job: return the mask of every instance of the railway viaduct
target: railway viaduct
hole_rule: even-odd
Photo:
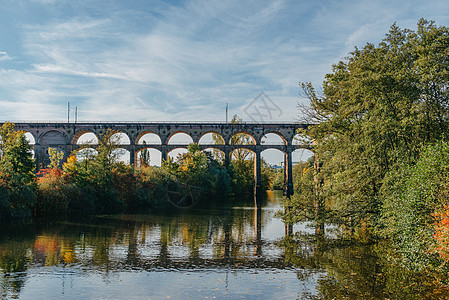
[[[308,124],[290,123],[242,123],[198,122],[80,122],[74,123],[52,122],[15,122],[15,128],[30,133],[34,139],[34,149],[35,161],[38,169],[48,164],[48,148],[52,147],[64,152],[65,158],[73,151],[77,150],[81,147],[78,142],[79,138],[86,133],[93,133],[98,137],[110,130],[115,133],[125,134],[129,139],[129,143],[119,145],[119,147],[128,150],[130,154],[130,164],[135,164],[138,152],[146,148],[153,148],[159,150],[162,155],[162,159],[166,159],[169,152],[178,148],[186,148],[185,144],[181,145],[169,143],[171,137],[178,133],[184,133],[190,136],[195,143],[199,142],[200,138],[209,133],[218,134],[223,140],[222,144],[199,144],[202,150],[210,148],[221,150],[228,160],[233,150],[244,148],[254,152],[255,195],[261,194],[261,152],[267,149],[278,149],[284,153],[284,170],[285,176],[284,193],[287,197],[293,194],[292,170],[292,152],[297,149],[311,149],[309,144],[299,145],[292,143],[299,128],[307,128]],[[240,133],[248,134],[252,139],[252,143],[247,145],[240,145],[232,144],[231,137]],[[274,145],[264,144],[263,137],[267,134],[276,134],[282,139],[282,143]],[[160,139],[160,144],[145,144],[141,142],[142,137],[149,133],[156,134]]]

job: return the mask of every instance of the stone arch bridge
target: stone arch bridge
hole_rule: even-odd
[[[292,143],[299,128],[307,128],[308,124],[290,123],[258,123],[180,122],[86,122],[69,123],[57,122],[15,122],[15,128],[30,133],[34,139],[34,150],[36,163],[38,170],[48,162],[48,148],[52,147],[64,152],[65,158],[73,151],[79,149],[78,139],[85,133],[92,133],[99,137],[108,130],[126,135],[130,142],[119,147],[130,151],[130,164],[135,164],[138,152],[146,148],[153,148],[160,151],[163,159],[167,159],[167,154],[172,150],[179,148],[186,148],[185,144],[179,145],[169,143],[170,138],[177,133],[184,133],[190,136],[195,143],[199,143],[200,138],[209,133],[215,133],[222,137],[224,143],[220,145],[214,144],[199,144],[202,150],[210,148],[221,150],[229,160],[232,150],[244,148],[253,151],[255,160],[255,195],[260,194],[261,172],[261,152],[267,149],[278,149],[284,153],[284,169],[285,175],[284,194],[288,196],[293,194],[292,173],[292,152],[297,149],[311,149],[310,144],[300,145]],[[239,133],[248,134],[254,142],[249,145],[231,145],[231,137]],[[274,133],[282,139],[283,144],[268,145],[261,142],[264,135]],[[160,139],[160,144],[143,144],[138,141],[147,133],[156,134]]]

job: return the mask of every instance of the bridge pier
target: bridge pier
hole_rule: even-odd
[[[287,197],[289,197],[294,194],[292,168],[293,168],[292,161],[292,150],[287,148],[287,150],[284,155],[284,186],[283,195]]]
[[[292,152],[293,152],[288,146],[284,155],[284,184],[283,195],[289,199],[294,193],[293,182],[292,167],[293,169],[292,158]],[[293,224],[287,223],[285,225],[285,234],[290,236],[293,232]],[[288,213],[291,209],[291,207],[285,207],[285,212]]]
[[[136,155],[135,148],[135,144],[133,144],[131,143],[129,147],[130,159],[129,163],[130,163],[131,166],[135,167]]]
[[[162,145],[161,150],[161,164],[165,161],[167,160],[167,150],[165,145]]]
[[[228,168],[230,163],[231,157],[231,152],[229,148],[229,146],[225,145],[223,150],[224,154],[224,166],[225,166],[227,170]]]
[[[34,148],[34,160],[36,167],[36,172],[40,170],[41,168],[41,158],[40,153],[39,153],[41,149],[39,144],[35,143]]]
[[[262,198],[263,196],[263,192],[261,184],[261,151],[256,146],[254,157],[254,192],[255,204],[257,208],[261,207]]]

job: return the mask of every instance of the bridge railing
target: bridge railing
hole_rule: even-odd
[[[255,124],[289,124],[306,125],[300,122],[290,121],[262,121],[264,122],[249,121],[237,123],[233,123],[222,121],[79,121],[75,122],[59,121],[51,120],[53,121],[33,120],[6,120],[4,121],[0,121],[0,124],[7,122],[21,124],[33,124],[31,123],[40,124],[175,124],[173,125],[182,124],[201,124],[208,125],[212,124],[233,125],[246,124],[250,125]]]

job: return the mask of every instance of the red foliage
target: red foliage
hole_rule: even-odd
[[[449,206],[445,206],[443,211],[437,212],[431,215],[435,218],[434,228],[435,226],[435,232],[433,236],[436,242],[436,246],[435,248],[436,252],[438,252],[440,257],[445,260],[449,260]]]
[[[42,183],[51,179],[56,179],[60,178],[63,174],[63,173],[60,169],[56,169],[44,168],[46,169],[42,169],[36,174],[37,176],[37,181],[38,183]]]

